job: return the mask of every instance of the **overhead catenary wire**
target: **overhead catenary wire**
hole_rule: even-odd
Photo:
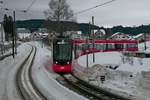
[[[77,12],[74,14],[77,15],[83,13],[96,8],[99,7],[106,5],[115,1],[117,0],[111,0],[103,3],[90,8],[88,8],[84,10]]]
[[[25,9],[26,12],[29,11],[36,1],[37,0],[33,0],[26,10]]]
[[[29,11],[36,1],[37,0],[33,0],[29,6],[28,5],[27,9],[23,10],[15,9],[4,7],[2,7],[0,8],[6,11],[15,11],[13,10],[26,13]]]

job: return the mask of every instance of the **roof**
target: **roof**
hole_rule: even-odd
[[[95,40],[95,43],[137,43],[137,41],[135,40]],[[75,44],[86,43],[86,40],[75,39],[74,42]],[[93,41],[92,40],[88,40],[88,43],[92,43]]]
[[[123,34],[125,33],[117,32],[110,37],[113,37],[119,34]]]
[[[134,37],[134,38],[138,38],[142,36],[144,34],[142,33],[140,34],[139,34],[135,36]]]

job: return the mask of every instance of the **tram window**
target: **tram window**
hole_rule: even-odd
[[[123,44],[115,44],[115,48],[118,49],[122,49],[123,48]]]
[[[79,45],[79,50],[82,50],[82,46]]]
[[[89,44],[83,44],[82,47],[84,49],[88,49],[89,48]]]
[[[93,48],[93,44],[90,43],[89,46],[89,48]]]
[[[80,45],[76,45],[76,49],[79,50],[81,50],[81,46]]]
[[[109,49],[113,49],[114,48],[114,44],[107,44],[107,48]]]
[[[103,44],[98,44],[97,47],[97,49],[103,50],[104,47]]]
[[[66,45],[67,44],[58,44],[60,45],[55,45],[54,48],[54,59],[59,60],[70,60],[72,56],[71,53],[72,55],[72,48],[70,44]]]
[[[103,50],[106,50],[106,44],[103,44]]]
[[[94,47],[97,48],[97,44],[94,44]]]
[[[137,47],[137,44],[127,44],[128,49],[129,48],[132,48]]]

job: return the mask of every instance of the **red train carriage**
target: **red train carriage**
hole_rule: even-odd
[[[74,44],[77,49],[77,51],[76,49],[78,55],[77,56],[83,55],[88,53],[95,52],[101,52],[116,51],[138,51],[138,42],[135,40],[94,40],[94,46],[93,44],[93,40],[74,40]]]
[[[54,71],[60,73],[68,73],[72,71],[72,47],[73,43],[71,39],[67,38],[57,38],[53,40],[53,66],[52,66]]]

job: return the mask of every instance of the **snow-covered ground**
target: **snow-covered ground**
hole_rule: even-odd
[[[83,79],[95,78],[95,81],[90,82],[96,85],[106,89],[106,90],[111,91],[114,93],[116,93],[132,99],[139,100],[150,100],[150,58],[145,58],[129,57],[125,56],[120,52],[101,52],[99,53],[95,53],[95,61],[93,64],[93,54],[89,54],[88,57],[89,58],[88,63],[88,72],[84,71],[83,72],[83,73],[87,73],[87,76],[83,76]],[[79,64],[85,71],[87,67],[87,56],[85,55],[83,56],[81,56],[77,61],[78,65]],[[143,52],[150,52],[150,42],[148,42],[146,43],[147,47],[147,49],[148,50],[144,51],[144,43],[140,44],[139,46],[139,50]],[[106,78],[105,82],[102,84],[100,80],[100,76],[102,76],[103,74]],[[89,78],[86,77],[88,76]]]
[[[150,66],[149,68],[150,62],[150,58],[145,58],[129,57],[125,56],[120,52],[101,52],[99,53],[95,53],[95,61],[93,64],[93,54],[89,54],[88,66],[91,67],[96,64],[99,64],[104,66],[108,66],[108,67],[110,66],[114,67],[118,66],[118,68],[116,68],[116,70],[125,71],[131,72],[136,74],[137,72],[146,71],[150,71]],[[83,56],[78,59],[79,66],[80,65],[86,67],[87,65],[86,55]]]
[[[35,82],[37,86],[44,95],[46,95],[49,100],[87,100],[86,98],[72,91],[65,87],[64,87],[57,82],[56,79],[58,76],[58,74],[52,72],[51,69],[52,60],[51,57],[51,52],[46,48],[41,48],[41,42],[32,42],[29,44],[35,45],[37,48],[37,52],[33,66],[32,74]],[[16,72],[19,67],[18,65],[20,64],[23,59],[27,56],[31,49],[31,47],[25,43],[25,44],[20,45],[18,48],[18,53],[14,60],[11,56],[1,61],[0,62],[0,100],[21,100],[20,96],[17,94],[15,80],[15,76]]]
[[[18,68],[17,64],[20,63],[20,62],[28,53],[31,48],[27,44],[23,44],[19,46],[17,50],[18,50],[18,54],[14,57],[16,58],[14,60],[12,56],[8,57],[1,61],[0,62],[0,100],[20,100],[20,98],[17,93],[17,91],[15,91],[15,85],[16,87],[15,82],[15,72],[16,72]]]
[[[109,91],[137,100],[150,100],[150,66],[149,68],[150,63],[150,61],[149,63],[150,58],[143,58],[129,57],[123,56],[121,52],[103,52],[101,53],[95,53],[95,63],[93,63],[93,58],[92,54],[89,54],[89,62],[88,66],[90,70],[86,71],[86,56],[83,56],[79,58],[77,62],[80,68],[79,68],[81,72],[85,73],[89,72],[87,76],[81,76],[85,79],[95,78],[95,81],[91,81],[91,83],[101,87]],[[30,44],[36,45],[37,49],[37,52],[33,67],[33,71],[34,81],[36,81],[38,88],[44,92],[47,97],[52,99],[55,100],[85,100],[87,99],[79,95],[60,85],[55,79],[59,76],[58,75],[52,72],[50,67],[52,63],[51,54],[51,52],[45,48],[41,48],[41,42],[33,42]],[[0,100],[9,100],[9,99],[11,95],[15,95],[17,97],[12,98],[12,100],[19,100],[18,96],[17,96],[16,92],[11,92],[14,91],[14,87],[12,82],[14,77],[15,71],[17,69],[16,64],[28,54],[31,48],[26,44],[23,44],[18,47],[18,54],[14,60],[11,56],[7,58],[0,62]],[[100,78],[101,75],[105,75],[106,79],[103,84],[101,83]],[[146,52],[150,52],[150,42],[147,42],[147,48]],[[139,47],[142,52],[144,51],[144,45],[140,43]]]

